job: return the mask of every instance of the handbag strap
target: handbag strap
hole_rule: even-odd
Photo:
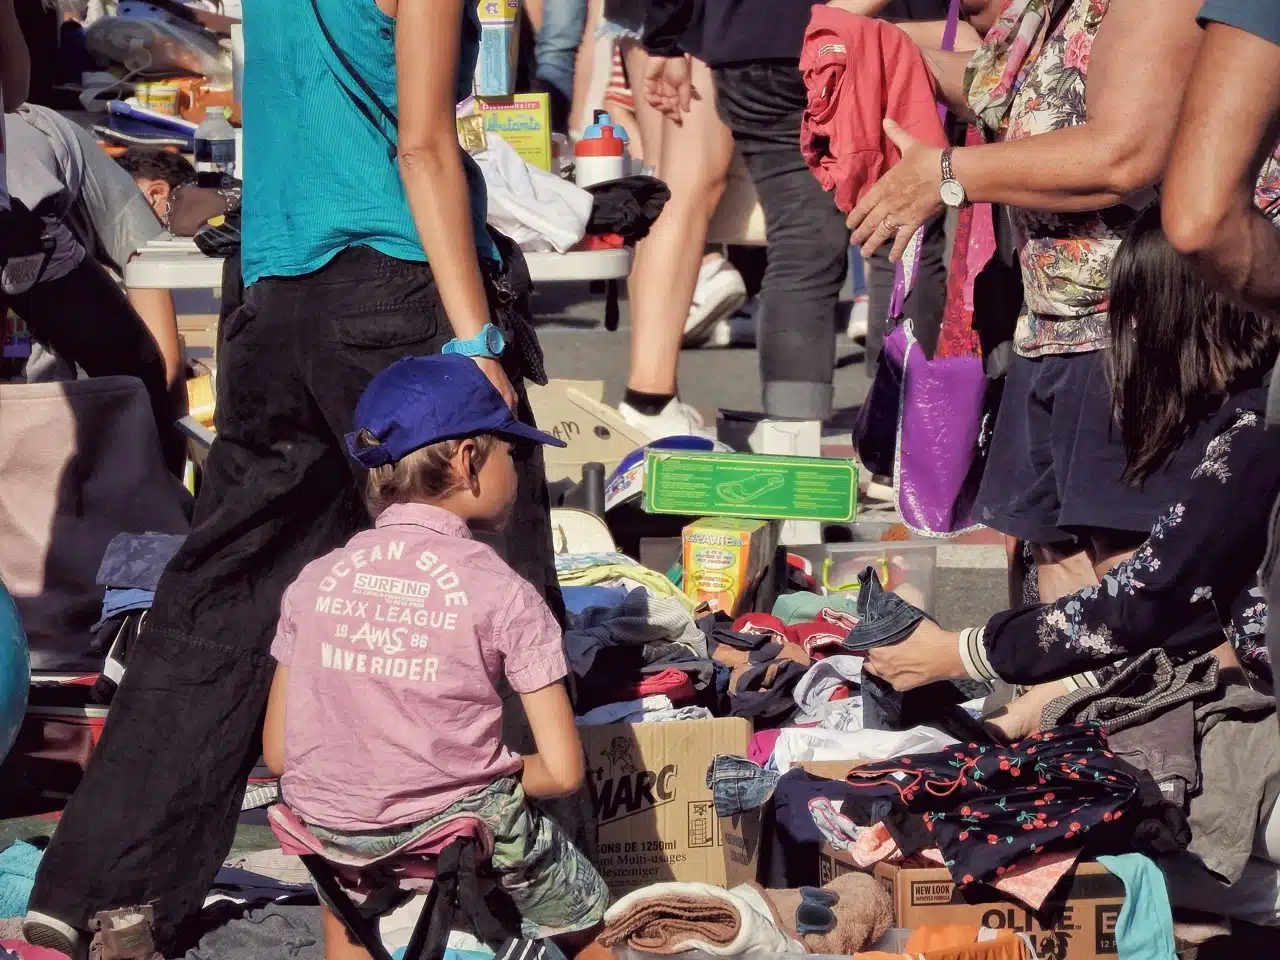
[[[903,316],[905,310],[906,284],[906,272],[901,258],[895,267],[894,285],[889,307],[889,320],[893,321]],[[954,51],[958,27],[960,8],[960,0],[950,0],[948,14],[944,27],[941,49],[947,52]],[[939,117],[945,128],[949,110],[946,105],[939,103],[938,107]],[[908,251],[913,248],[909,244]]]
[[[336,42],[328,28],[320,11],[317,0],[310,0],[314,16],[321,32],[332,53],[352,80],[380,113],[393,130],[398,127],[398,120],[396,115],[377,94],[352,63]],[[357,96],[346,84],[339,80],[339,84],[352,102],[387,143],[389,158],[394,162],[398,153],[398,144],[374,115],[368,104]],[[952,0],[953,8],[958,0]]]

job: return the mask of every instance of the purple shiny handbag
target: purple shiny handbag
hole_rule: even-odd
[[[918,229],[897,268],[888,317],[895,328],[886,336],[873,383],[855,424],[854,439],[861,463],[875,474],[893,476],[895,503],[905,525],[916,535],[951,538],[974,528],[973,507],[982,466],[979,445],[988,382],[982,361],[975,357],[928,358],[912,334],[910,319],[903,319],[906,294],[913,276],[915,263],[923,235]],[[943,49],[953,48],[959,4],[953,0],[943,38]],[[945,107],[938,108],[945,119]]]
[[[912,333],[910,320],[903,321],[886,338],[873,384],[855,425],[855,441],[861,461],[873,473],[893,476],[895,503],[905,525],[918,536],[953,537],[974,528],[973,508],[981,466],[979,444],[988,382],[981,359],[973,357],[928,358]],[[895,305],[900,300],[895,287]]]

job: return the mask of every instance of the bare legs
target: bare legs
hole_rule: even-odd
[[[676,372],[684,325],[690,309],[707,234],[708,223],[722,195],[733,152],[733,138],[716,113],[712,76],[706,65],[694,59],[692,75],[695,98],[681,125],[663,120],[657,166],[659,174],[671,190],[671,199],[647,238],[639,244],[629,284],[632,331],[631,359],[628,388],[648,394],[675,394]],[[637,116],[644,132],[644,123],[638,103]]]

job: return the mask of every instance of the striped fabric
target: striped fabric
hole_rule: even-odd
[[[606,109],[613,104],[628,112],[634,112],[635,102],[633,90],[629,81],[619,46],[615,44],[612,56],[610,76],[604,100]]]

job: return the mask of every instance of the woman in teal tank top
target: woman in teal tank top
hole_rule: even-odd
[[[504,336],[506,348],[475,361],[526,421],[532,420],[522,381],[546,379],[528,311],[528,273],[515,245],[486,231],[483,180],[456,140],[455,103],[469,92],[479,43],[475,0],[245,0],[243,267],[246,297],[220,324],[216,426],[191,533],[159,583],[143,642],[136,647],[112,708],[111,732],[104,738],[43,859],[26,928],[32,940],[64,949],[82,937],[96,911],[153,902],[159,943],[174,947],[179,922],[197,910],[232,841],[246,776],[259,757],[259,726],[275,663],[268,657],[284,590],[306,563],[344,543],[370,519],[357,487],[364,474],[347,455],[344,442],[359,397],[374,374],[406,355],[438,354],[450,339],[471,340],[492,323]],[[562,618],[563,606],[556,581],[542,453],[534,448],[517,452],[518,496],[508,532],[495,545]]]

